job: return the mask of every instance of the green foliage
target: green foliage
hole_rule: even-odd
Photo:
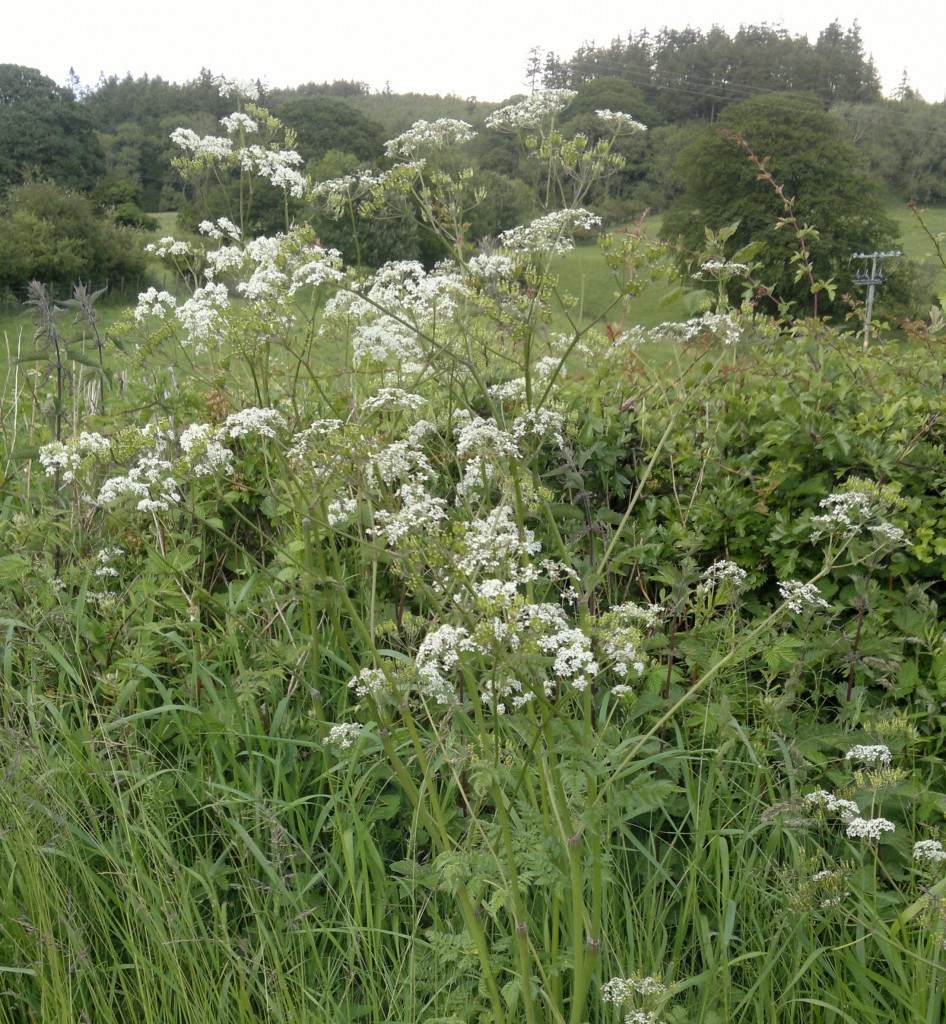
[[[283,100],[273,106],[273,112],[284,122],[292,126],[296,134],[296,147],[305,161],[318,159],[332,149],[353,153],[361,162],[369,162],[382,157],[386,131],[383,126],[371,120],[343,101],[316,96],[298,95]]]
[[[8,186],[22,183],[29,177],[40,174],[66,188],[89,189],[103,170],[102,151],[95,138],[93,123],[70,90],[59,86],[35,69],[0,63],[0,195]]]
[[[136,228],[145,231],[155,231],[158,227],[158,220],[154,217],[143,212],[135,202],[123,202],[116,206],[113,213],[114,219],[118,224]]]
[[[0,287],[21,293],[31,279],[41,280],[62,289],[81,278],[98,286],[110,285],[117,288],[140,282],[145,263],[140,236],[132,229],[118,224],[86,197],[49,181],[36,180],[12,187],[0,204],[0,217],[5,227],[0,237]]]
[[[687,250],[701,251],[705,241],[703,224],[714,229],[736,223],[727,256],[751,242],[763,242],[768,260],[754,295],[772,294],[776,302],[792,302],[797,313],[811,311],[816,282],[832,282],[838,295],[852,288],[851,254],[888,248],[895,242],[895,227],[883,213],[877,188],[859,168],[857,154],[844,139],[838,124],[813,99],[782,92],[731,106],[684,154],[686,191],[670,208],[664,222],[665,233],[681,237]],[[807,237],[807,256],[799,262],[799,238]],[[820,310],[841,308],[822,301]]]
[[[690,27],[678,30],[665,27],[652,37],[646,31],[613,40],[607,48],[586,44],[566,61],[548,53],[544,66],[543,82],[546,88],[579,88],[599,80],[622,79],[641,93],[653,114],[650,124],[680,123],[695,119],[711,123],[725,107],[754,94],[795,90],[816,95],[825,105],[840,102],[868,103],[880,100],[880,85],[876,69],[865,53],[857,23],[845,30],[836,20],[820,32],[815,42],[767,24],[745,24],[731,37],[717,25],[706,32]]]

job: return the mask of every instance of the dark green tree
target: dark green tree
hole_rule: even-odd
[[[371,161],[382,157],[387,136],[383,126],[369,118],[344,101],[317,95],[297,95],[280,100],[272,105],[272,112],[296,132],[296,150],[307,160],[317,160],[330,150],[335,150],[352,153],[361,161]]]
[[[731,254],[754,240],[763,243],[764,268],[759,274],[778,301],[795,303],[794,313],[813,311],[811,281],[833,281],[839,294],[851,289],[851,256],[854,251],[891,248],[896,240],[896,226],[884,215],[876,184],[862,169],[858,153],[847,140],[839,120],[826,113],[817,98],[791,93],[777,93],[728,107],[716,125],[708,126],[682,156],[685,192],[669,209],[663,228],[671,237],[680,237],[685,247],[696,254],[705,246],[705,227],[714,231],[738,222],[728,243]],[[796,258],[802,247],[797,231],[816,229],[803,240],[811,274]],[[827,294],[821,293],[820,312],[828,312]]]
[[[61,87],[35,69],[11,64],[0,64],[0,189],[23,181],[32,174],[40,173],[66,187],[90,189],[104,169],[103,153],[96,139],[93,123],[70,89]]]

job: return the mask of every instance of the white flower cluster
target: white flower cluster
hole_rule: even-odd
[[[812,535],[816,537],[826,533],[839,532],[846,536],[852,536],[858,532],[865,523],[874,517],[875,503],[871,495],[858,491],[846,491],[831,494],[820,502],[821,507],[828,510],[824,515],[813,517],[812,522],[817,525]]]
[[[173,143],[189,153],[192,157],[206,160],[227,159],[233,155],[233,142],[228,138],[210,135],[201,137],[191,129],[180,127],[171,132],[170,138]]]
[[[661,1024],[658,1018],[659,1007],[669,997],[669,989],[656,977],[613,978],[602,986],[602,1000],[626,1008],[622,1024]]]
[[[220,123],[229,134],[235,134],[239,132],[254,133],[258,132],[258,123],[251,116],[239,111],[231,114],[220,119]]]
[[[342,723],[332,726],[323,741],[323,745],[330,745],[345,749],[351,748],[364,731],[361,725],[350,723]]]
[[[895,824],[884,818],[878,818],[866,819],[858,817],[847,822],[846,835],[850,838],[861,838],[870,841],[878,841],[885,832],[895,832]]]
[[[466,628],[444,624],[427,634],[418,649],[415,659],[423,694],[443,705],[454,703],[457,699],[457,688],[450,683],[448,676],[458,664],[463,652],[475,650],[475,646]]]
[[[303,198],[309,193],[309,183],[307,178],[296,169],[304,162],[301,155],[293,150],[284,150],[268,149],[258,145],[251,145],[242,148],[238,154],[241,167],[247,171],[268,179],[274,187],[284,189],[295,198]]]
[[[910,544],[905,531],[887,522],[883,522],[869,526],[869,530],[873,536],[879,543],[893,547],[908,545]]]
[[[354,332],[352,358],[355,367],[360,367],[369,362],[382,363],[395,362],[413,364],[422,359],[422,352],[417,340],[417,335],[409,327],[390,317],[381,317],[371,323],[359,326]]]
[[[471,277],[481,282],[493,282],[510,279],[516,271],[516,265],[510,257],[496,253],[484,253],[471,258],[466,267]]]
[[[224,285],[211,282],[205,286],[196,289],[191,297],[175,310],[175,316],[187,332],[189,343],[193,343],[197,352],[203,351],[219,323],[221,318],[221,311],[229,306],[229,297],[227,289]]]
[[[519,459],[520,452],[514,437],[499,427],[494,420],[477,417],[457,426],[456,455],[464,467],[464,475],[457,487],[457,502],[489,486],[502,459]]]
[[[393,442],[373,454],[369,460],[369,465],[377,474],[383,484],[389,487],[400,481],[413,479],[417,481],[434,477],[434,471],[422,449],[406,438]]]
[[[257,435],[262,437],[275,438],[277,434],[277,429],[285,429],[287,424],[284,418],[276,409],[269,408],[250,407],[229,415],[220,429],[220,434],[234,439],[249,435]]]
[[[397,511],[377,510],[374,515],[375,527],[368,531],[369,535],[383,538],[389,546],[396,547],[405,537],[417,534],[430,535],[437,525],[446,518],[447,503],[444,499],[431,495],[421,484],[405,483],[397,490],[396,495],[401,507]]]
[[[137,499],[137,511],[150,512],[166,511],[181,500],[181,486],[175,474],[184,474],[184,478],[193,477],[209,477],[233,472],[233,452],[222,443],[227,438],[234,439],[251,435],[272,438],[287,425],[282,415],[273,409],[250,408],[231,414],[219,428],[205,423],[192,424],[183,429],[177,438],[173,432],[144,431],[153,447],[139,455],[137,463],[124,475],[108,479],[101,487],[96,500],[99,505],[111,505],[127,495]],[[171,446],[176,442],[183,457],[172,463]]]
[[[358,499],[353,497],[338,497],[327,505],[327,519],[330,526],[336,529],[349,523],[357,512],[359,507]]]
[[[566,108],[577,94],[573,91],[564,89],[554,89],[534,92],[524,100],[497,110],[488,117],[485,123],[488,128],[501,131],[514,131],[535,129]]]
[[[509,570],[528,560],[541,550],[541,544],[535,540],[534,533],[526,528],[520,533],[511,509],[505,505],[495,507],[486,517],[473,519],[465,525],[461,546],[461,553],[456,564],[456,570],[461,577],[472,579],[480,575],[496,576],[508,574]]]
[[[223,76],[214,76],[212,83],[218,88],[220,97],[236,96],[254,103],[259,99],[260,92],[258,84],[252,79],[230,79]]]
[[[814,584],[793,580],[789,580],[778,584],[779,593],[790,609],[796,613],[801,613],[805,608],[822,609],[830,609],[830,605],[821,596]]]
[[[248,277],[237,284],[236,290],[248,299],[259,300],[271,296],[279,296],[285,292],[288,282],[288,276],[283,266],[284,244],[284,235],[262,236],[251,241],[242,254],[241,262],[250,262],[254,264],[252,272]],[[219,265],[220,255],[214,263],[215,269]],[[226,257],[226,263],[230,263],[231,257]],[[218,250],[222,253],[226,250]]]
[[[546,695],[551,696],[552,688],[557,681],[568,681],[575,690],[581,692],[589,686],[600,669],[592,654],[590,638],[581,630],[570,626],[563,610],[557,604],[526,604],[519,613],[519,624],[537,636],[538,647],[546,654],[554,657],[553,672],[554,677],[546,688]]]
[[[892,753],[886,745],[855,745],[845,754],[845,759],[861,764],[876,765],[883,767],[889,767],[892,762]]]
[[[883,511],[884,499],[870,491],[872,485],[863,481],[851,481],[851,489],[833,493],[821,501],[820,506],[826,510],[825,514],[813,517],[813,538],[836,534],[848,540],[866,529],[880,545],[892,547],[898,547],[910,544],[903,530],[879,518]]]
[[[452,315],[455,310],[457,297],[467,293],[464,284],[451,264],[440,264],[428,273],[418,261],[393,261],[381,267],[369,280],[367,294],[368,310],[398,310],[400,315],[408,318],[420,326],[429,325]]]
[[[138,463],[125,475],[109,479],[102,486],[96,500],[99,505],[110,505],[127,495],[138,499],[136,507],[138,511],[153,513],[166,510],[181,500],[179,485],[172,475],[173,467],[171,462],[152,452],[140,457]]]
[[[179,439],[180,447],[189,461],[191,470],[197,478],[214,476],[221,472],[228,474],[233,472],[232,462],[233,452],[221,444],[218,433],[211,424],[195,423],[185,428]]]
[[[476,134],[471,125],[461,120],[445,118],[430,122],[419,120],[409,129],[396,138],[386,143],[385,149],[387,157],[413,159],[426,153],[452,149],[471,140]]]
[[[703,574],[703,581],[712,586],[717,586],[723,582],[728,582],[737,588],[742,587],[745,583],[748,576],[747,572],[735,563],[724,559],[718,559]]]
[[[664,340],[685,343],[696,338],[708,339],[713,338],[728,346],[737,342],[742,338],[742,328],[737,319],[726,313],[706,312],[700,316],[681,323],[664,323],[650,332],[651,340]]]
[[[601,643],[602,652],[611,663],[612,670],[616,675],[626,678],[632,670],[639,675],[645,668],[644,656],[640,653],[640,646],[644,638],[644,630],[651,628],[659,621],[662,610],[659,606],[645,608],[633,602],[628,602],[614,607],[607,612],[602,620],[603,632]]]
[[[115,578],[119,576],[119,572],[114,567],[111,563],[123,554],[123,549],[116,547],[110,547],[99,550],[96,557],[98,562],[98,567],[92,572],[96,577],[105,578]]]
[[[379,669],[369,668],[364,668],[353,678],[349,682],[349,688],[355,691],[359,697],[370,696],[376,698],[380,697],[388,687],[388,681],[383,671]]]
[[[812,809],[818,808],[828,812],[838,814],[845,822],[860,816],[860,809],[855,802],[837,797],[828,791],[821,789],[808,794],[803,799],[804,806]]]
[[[715,279],[728,279],[735,276],[746,276],[749,272],[749,266],[743,263],[715,260],[708,260],[702,264],[693,276],[697,278],[709,277]]]
[[[914,844],[913,853],[913,859],[919,861],[926,860],[935,863],[940,863],[946,861],[946,851],[941,842],[937,840],[930,839],[918,841]]]
[[[156,243],[150,243],[145,246],[145,251],[153,254],[160,258],[194,255],[194,250],[187,241],[176,239],[172,236],[164,236]]]
[[[841,905],[844,898],[848,897],[850,893],[847,888],[847,881],[845,873],[839,870],[825,869],[816,873],[811,877],[810,882],[817,896],[817,907],[822,910],[827,910]]]
[[[176,300],[168,291],[159,291],[151,286],[147,291],[139,294],[137,305],[134,312],[134,318],[139,323],[149,316],[157,316],[163,318],[176,307]]]
[[[642,977],[636,977],[629,978],[613,978],[602,986],[602,1000],[620,1005],[632,1001],[638,995],[650,996],[667,994],[667,988],[660,980],[652,976]]]
[[[532,221],[529,225],[516,227],[503,232],[499,236],[499,245],[505,250],[549,254],[563,254],[573,249],[572,233],[577,230],[591,230],[601,224],[600,217],[582,208],[566,208],[543,215]]]
[[[408,392],[398,388],[382,388],[375,394],[365,399],[361,404],[360,409],[363,414],[369,413],[380,410],[391,410],[400,409],[415,410],[427,405],[427,399],[420,395]]]
[[[515,442],[521,442],[531,437],[539,439],[548,438],[560,449],[566,447],[563,433],[564,419],[563,415],[556,410],[543,407],[538,409],[528,410],[514,419],[511,431],[511,435]]]
[[[646,125],[638,121],[625,112],[615,111],[608,109],[595,110],[597,117],[609,124],[617,126],[618,130],[624,129],[634,132],[646,131]]]
[[[225,217],[221,217],[215,222],[207,220],[202,221],[198,226],[198,231],[203,234],[213,239],[218,240],[228,237],[239,242],[242,236],[241,229],[229,219]]]
[[[39,452],[39,460],[47,476],[54,476],[58,470],[61,474],[62,483],[69,483],[73,481],[76,473],[84,461],[95,456],[107,456],[111,450],[111,440],[97,433],[82,431],[79,436],[71,439],[66,443],[55,441],[43,446]]]
[[[351,174],[310,184],[310,195],[321,202],[329,215],[336,220],[350,216],[353,210],[364,213],[373,211],[382,200],[389,177],[386,173],[376,174],[369,170],[360,170]],[[405,168],[410,165],[399,165]]]

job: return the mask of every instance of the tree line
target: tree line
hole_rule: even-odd
[[[834,21],[813,42],[769,26],[744,26],[732,37],[718,27],[631,34],[604,47],[584,46],[567,59],[536,49],[529,54],[523,90],[570,89],[575,95],[556,127],[565,138],[581,137],[594,146],[604,133],[596,110],[628,111],[651,130],[619,140],[620,166],[586,198],[607,223],[623,223],[647,210],[670,210],[672,223],[723,228],[713,219],[738,213],[731,196],[701,194],[699,162],[719,140],[719,127],[735,135],[751,125],[758,157],[771,157],[776,177],[780,161],[809,167],[801,192],[821,199],[798,213],[861,225],[856,240],[850,231],[830,247],[838,251],[889,241],[890,229],[877,212],[877,186],[926,204],[946,201],[946,103],[926,103],[904,80],[892,98],[883,98],[876,70],[865,53],[857,25],[846,29]],[[179,153],[169,134],[182,125],[202,136],[220,133],[220,120],[232,111],[208,68],[183,85],[150,76],[101,77],[94,87],[84,87],[74,76],[62,87],[32,68],[0,64],[0,217],[7,227],[0,245],[0,289],[18,289],[40,272],[51,281],[96,273],[112,281],[140,278],[144,266],[130,233],[153,225],[145,211],[176,210],[185,229],[227,204],[226,183],[198,197],[185,186],[172,162]],[[364,82],[340,81],[264,91],[260,101],[291,130],[292,144],[314,181],[385,166],[384,142],[418,118],[459,117],[479,128],[498,104],[460,98],[372,93]],[[493,235],[526,219],[538,209],[532,172],[513,139],[482,130],[467,153],[485,197],[470,213],[471,238]],[[367,261],[400,256],[435,261],[437,244],[406,224],[361,225]],[[284,214],[283,204],[259,202],[250,228],[261,233],[278,229]],[[347,226],[324,218],[315,227],[330,245],[352,248]],[[97,217],[101,224],[95,240],[62,233],[50,219],[54,207],[60,224],[77,233]],[[723,150],[739,171],[725,178],[741,182],[747,169],[746,154],[733,145]],[[817,124],[818,145],[811,145],[802,122]],[[716,193],[724,186],[718,178],[707,184]],[[770,208],[747,220],[771,218]],[[800,121],[797,103],[809,105]],[[84,256],[96,249],[96,266]]]

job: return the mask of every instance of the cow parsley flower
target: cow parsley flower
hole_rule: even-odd
[[[173,296],[167,291],[160,291],[152,287],[138,295],[138,303],[134,311],[134,319],[140,323],[148,316],[157,316],[163,318],[176,307],[176,302]]]
[[[914,844],[913,853],[913,858],[918,861],[927,860],[934,863],[946,861],[946,851],[940,841],[932,839],[918,841]]]
[[[60,471],[62,483],[70,483],[85,460],[98,456],[108,456],[111,451],[111,441],[100,433],[82,431],[79,436],[71,439],[65,443],[54,441],[42,447],[39,452],[39,460],[47,476],[53,476]]]
[[[385,149],[387,157],[413,159],[430,151],[451,150],[475,137],[476,133],[468,123],[460,120],[445,118],[430,122],[419,120],[409,129],[396,138],[386,143]]]
[[[329,503],[327,507],[327,519],[330,526],[336,529],[349,523],[358,511],[359,505],[358,499],[353,497],[340,497]]]
[[[840,798],[825,790],[821,789],[805,795],[803,802],[806,807],[822,809],[828,812],[838,814],[845,822],[854,819],[860,820],[860,810],[857,804],[852,801]]]
[[[256,133],[258,130],[258,124],[253,118],[246,114],[238,111],[231,114],[220,119],[220,123],[229,134],[234,134],[240,131],[247,133]]]
[[[189,299],[175,310],[175,316],[188,333],[189,341],[197,343],[196,347],[200,350],[216,328],[221,318],[221,311],[229,306],[229,296],[226,286],[212,282],[201,288],[197,288]]]
[[[895,824],[884,818],[865,819],[858,817],[848,822],[845,834],[850,838],[861,838],[871,841],[879,840],[884,832],[895,832]]]
[[[153,254],[160,258],[194,255],[194,250],[188,241],[176,239],[172,236],[164,236],[156,243],[150,243],[145,246],[145,251]]]
[[[405,483],[397,490],[397,497],[402,506],[397,511],[377,510],[374,515],[375,527],[368,531],[369,535],[383,538],[389,546],[396,547],[404,537],[415,534],[429,535],[439,523],[446,518],[446,501],[428,493],[422,485],[415,483]]]
[[[233,472],[233,452],[221,444],[216,430],[212,425],[204,423],[190,424],[182,433],[179,440],[180,446],[190,462],[190,468],[196,477],[210,477],[222,472],[229,474]]]
[[[626,113],[618,111],[613,111],[608,109],[595,110],[596,116],[605,122],[620,129],[628,130],[634,132],[646,131],[646,125],[636,120],[630,115]]]
[[[703,574],[703,580],[712,587],[724,582],[730,582],[736,589],[744,585],[748,576],[747,572],[735,563],[726,559],[721,559],[714,562]]]
[[[220,97],[236,96],[251,102],[255,102],[259,99],[260,91],[258,83],[250,79],[228,78],[222,75],[212,77],[212,84],[218,88]]]
[[[238,241],[242,238],[242,233],[239,227],[226,217],[219,217],[216,222],[206,220],[202,221],[198,226],[198,231],[203,234],[213,239],[218,240],[228,237]]]
[[[801,613],[805,608],[820,609],[830,609],[830,605],[821,596],[814,584],[793,580],[789,580],[778,584],[779,593],[792,612]]]
[[[415,410],[421,408],[427,404],[427,399],[420,395],[408,392],[398,388],[382,388],[380,391],[361,402],[361,410],[363,414],[381,410],[391,410],[400,409]]]
[[[362,726],[352,723],[341,723],[332,726],[323,741],[323,745],[330,745],[345,749],[351,748],[364,731]]]
[[[534,532],[526,528],[520,532],[509,506],[501,505],[492,510],[487,516],[471,520],[465,526],[461,543],[462,553],[456,562],[456,569],[463,577],[472,578],[481,574],[493,576],[503,575],[502,570],[528,560],[541,550],[541,544],[535,540]]]
[[[890,749],[884,745],[855,745],[845,754],[845,759],[861,764],[876,765],[883,767],[889,767],[892,762],[892,755]]]
[[[457,699],[456,687],[450,683],[448,677],[460,661],[461,655],[474,649],[474,645],[466,628],[444,624],[426,635],[419,647],[415,658],[420,680],[422,693],[442,705],[454,703]]]
[[[109,479],[101,486],[97,499],[98,505],[110,505],[127,495],[138,498],[137,511],[150,512],[166,511],[181,500],[180,488],[173,476],[171,463],[154,453],[142,455],[137,465],[131,468],[126,475]]]
[[[422,358],[422,352],[417,340],[416,332],[390,317],[382,317],[372,323],[358,327],[354,332],[353,341],[352,361],[357,368],[368,362],[386,363],[390,361],[399,362],[413,362]]]
[[[535,91],[525,99],[497,110],[486,119],[486,127],[500,131],[515,131],[536,129],[567,107],[577,94],[575,91],[563,89]]]
[[[193,157],[208,160],[229,158],[233,153],[233,142],[228,138],[208,135],[203,137],[198,136],[193,130],[185,128],[177,128],[170,134],[170,138],[173,143],[182,149],[189,152]]]
[[[499,243],[501,247],[508,250],[541,253],[564,254],[574,247],[571,236],[575,230],[589,230],[601,224],[601,218],[582,208],[566,208],[543,215],[526,226],[521,226],[502,232],[499,237]]]
[[[377,698],[384,694],[389,685],[386,676],[382,670],[375,668],[364,668],[353,678],[349,682],[348,686],[360,697],[369,696]]]
[[[287,424],[284,418],[277,410],[270,408],[249,407],[228,416],[221,428],[221,434],[234,439],[253,434],[263,437],[275,438],[277,429],[285,429]]]

